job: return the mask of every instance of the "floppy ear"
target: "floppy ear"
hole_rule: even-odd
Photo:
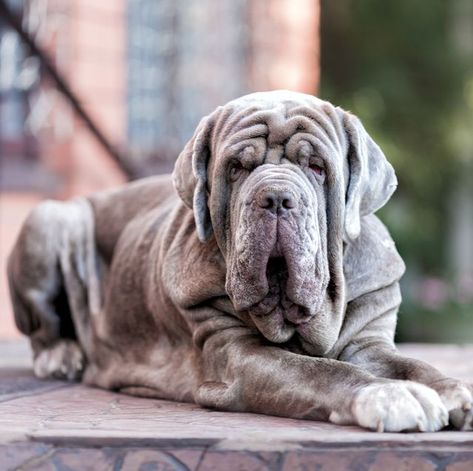
[[[348,239],[352,240],[358,237],[360,233],[360,221],[362,217],[378,210],[387,202],[394,192],[397,186],[397,180],[393,168],[387,160],[379,147],[367,133],[359,119],[349,113],[345,112],[343,118],[344,124],[349,140],[348,160],[349,166],[349,178],[346,196],[345,217],[345,232]]]
[[[187,143],[177,159],[173,174],[173,179],[174,185],[180,197],[189,209],[193,209],[197,233],[200,240],[204,242],[209,238],[212,233],[212,228],[209,210],[207,202],[208,197],[207,186],[207,167],[210,156],[210,136],[213,125],[213,121],[209,115],[201,120],[192,138]]]

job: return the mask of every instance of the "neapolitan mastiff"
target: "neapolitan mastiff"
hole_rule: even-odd
[[[398,355],[393,340],[398,308],[401,302],[399,282],[405,267],[385,227],[373,213],[387,202],[397,185],[393,169],[355,116],[318,98],[293,92],[279,91],[247,95],[224,105],[203,119],[177,160],[173,176],[151,177],[120,188],[67,202],[45,201],[28,216],[9,261],[9,281],[18,328],[30,337],[34,355],[34,372],[40,377],[82,378],[83,383],[133,394],[195,403],[224,410],[254,412],[359,425],[380,431],[437,431],[450,422],[458,428],[471,429],[472,392],[470,386],[446,377],[427,364]]]

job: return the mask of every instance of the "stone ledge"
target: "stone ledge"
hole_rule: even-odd
[[[473,469],[473,432],[444,431],[436,433],[380,434],[349,426],[342,427],[320,422],[288,419],[244,413],[227,413],[203,409],[195,405],[127,396],[59,381],[41,381],[34,378],[28,368],[29,352],[25,342],[4,343],[0,347],[0,469],[109,469],[113,470],[146,469],[189,471],[200,470],[268,470],[279,471],[321,469],[366,469],[375,470],[406,469],[425,470],[444,469],[461,471]],[[401,347],[405,354],[428,361],[450,375],[465,379],[473,379],[473,346],[406,345]]]

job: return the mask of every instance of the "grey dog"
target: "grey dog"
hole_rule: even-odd
[[[30,338],[34,356],[34,372],[40,377],[80,378],[83,383],[137,395],[190,402],[223,410],[253,412],[358,425],[380,431],[436,431],[450,423],[459,429],[472,429],[472,386],[446,376],[423,362],[400,356],[393,341],[400,298],[399,280],[405,269],[388,231],[373,213],[386,203],[398,185],[391,165],[354,115],[312,96],[285,91],[249,94],[220,107],[202,120],[177,160],[173,176],[150,177],[119,188],[66,202],[44,201],[28,216],[9,260],[8,276],[17,327]]]

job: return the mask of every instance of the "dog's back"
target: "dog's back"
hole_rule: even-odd
[[[177,198],[172,182],[171,174],[144,178],[120,188],[93,194],[88,198],[93,207],[95,222],[95,234],[98,250],[103,258],[109,263],[111,259],[117,242],[123,230],[130,221],[136,217],[163,203],[170,198]]]

